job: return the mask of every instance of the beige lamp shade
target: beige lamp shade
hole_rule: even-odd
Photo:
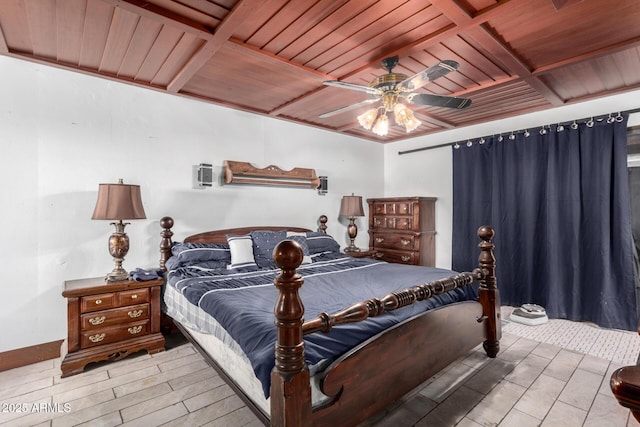
[[[362,202],[362,197],[360,196],[350,195],[352,196],[343,196],[340,210],[339,215],[345,217],[360,217],[364,216],[364,212]]]
[[[142,204],[140,186],[136,185],[123,184],[121,179],[118,184],[99,184],[98,197],[92,218],[96,220],[115,220],[138,219],[146,219],[145,211]]]

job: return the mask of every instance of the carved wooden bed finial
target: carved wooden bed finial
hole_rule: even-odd
[[[271,375],[271,425],[288,427],[306,426],[311,424],[311,392],[309,378],[309,372],[304,359],[304,345],[302,329],[304,309],[298,291],[303,282],[302,278],[296,271],[303,259],[303,251],[299,244],[290,240],[281,241],[274,249],[273,256],[276,265],[282,269],[282,273],[273,282],[280,293],[274,309],[275,321],[278,332],[275,350],[275,367]]]
[[[326,215],[321,215],[319,218],[319,224],[318,231],[326,234],[328,218]]]
[[[166,216],[160,220],[160,225],[164,230],[160,233],[162,237],[160,245],[160,251],[161,255],[160,260],[160,268],[166,272],[165,262],[171,257],[172,239],[173,233],[171,230],[174,224],[174,220],[170,217]]]
[[[481,250],[478,261],[483,274],[480,281],[479,298],[483,306],[483,311],[487,317],[487,338],[483,343],[483,347],[489,357],[496,357],[499,350],[499,341],[501,337],[500,316],[500,301],[495,273],[496,262],[493,250],[495,246],[492,241],[494,234],[494,230],[488,226],[481,226],[477,233],[482,241],[478,246]]]

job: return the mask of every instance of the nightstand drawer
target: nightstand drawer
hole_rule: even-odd
[[[81,332],[81,348],[88,348],[114,342],[121,341],[140,336],[149,334],[149,320],[142,322],[131,323],[117,327],[97,329],[92,331]]]
[[[373,208],[373,212],[376,214],[384,214],[409,215],[413,213],[413,203],[409,202],[375,202]]]
[[[418,265],[420,260],[420,252],[399,251],[388,249],[376,249],[374,258],[393,263],[400,263],[405,264]]]
[[[81,315],[81,331],[99,328],[116,324],[121,324],[129,322],[144,320],[149,319],[149,304],[141,304],[136,305],[90,313]]]
[[[114,293],[108,293],[104,294],[85,296],[81,298],[81,302],[80,307],[82,313],[90,312],[112,308],[116,306]]]
[[[119,292],[117,294],[117,303],[119,307],[126,305],[138,304],[145,303],[149,301],[149,291],[148,287],[143,289],[138,289]]]
[[[373,224],[374,228],[390,229],[397,230],[413,230],[414,226],[413,218],[411,217],[382,216],[375,215],[373,220]]]
[[[376,249],[381,248],[385,248],[407,250],[419,250],[419,241],[416,236],[411,234],[391,233],[388,234],[384,233],[375,233],[374,231],[373,240]]]

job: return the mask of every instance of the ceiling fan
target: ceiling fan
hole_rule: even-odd
[[[375,133],[382,136],[387,134],[389,123],[387,113],[394,112],[396,123],[405,127],[407,133],[415,130],[421,123],[405,104],[416,104],[440,107],[463,109],[471,105],[471,99],[414,92],[428,83],[458,69],[459,64],[451,60],[444,60],[410,77],[404,74],[391,72],[398,63],[398,56],[382,59],[382,67],[386,69],[388,73],[375,78],[368,86],[364,86],[340,81],[323,81],[325,85],[359,91],[371,94],[372,98],[322,114],[320,118],[328,117],[369,104],[382,103],[357,117],[359,122],[367,130],[371,129]]]

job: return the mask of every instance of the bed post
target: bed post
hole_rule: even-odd
[[[161,233],[162,238],[160,245],[160,268],[164,271],[166,271],[165,263],[171,256],[172,239],[173,233],[171,230],[174,224],[174,220],[170,217],[167,216],[160,219],[160,226],[164,229]]]
[[[270,395],[271,409],[271,426],[286,427],[303,427],[311,425],[311,396],[309,372],[304,360],[303,322],[304,309],[298,291],[303,282],[301,276],[296,273],[296,268],[302,263],[303,253],[299,245],[293,241],[285,240],[277,245],[272,253],[276,265],[282,269],[282,273],[275,279],[274,283],[279,292],[278,298],[274,310],[277,333],[277,342],[275,348],[275,367],[271,374],[271,391]]]
[[[489,357],[495,358],[499,350],[499,341],[501,337],[500,300],[495,273],[496,260],[493,253],[494,245],[492,241],[494,234],[494,230],[488,226],[483,226],[478,229],[478,235],[482,241],[479,245],[480,250],[479,263],[484,278],[480,279],[479,300],[483,308],[483,314],[486,319],[486,338],[483,344],[485,351]]]

